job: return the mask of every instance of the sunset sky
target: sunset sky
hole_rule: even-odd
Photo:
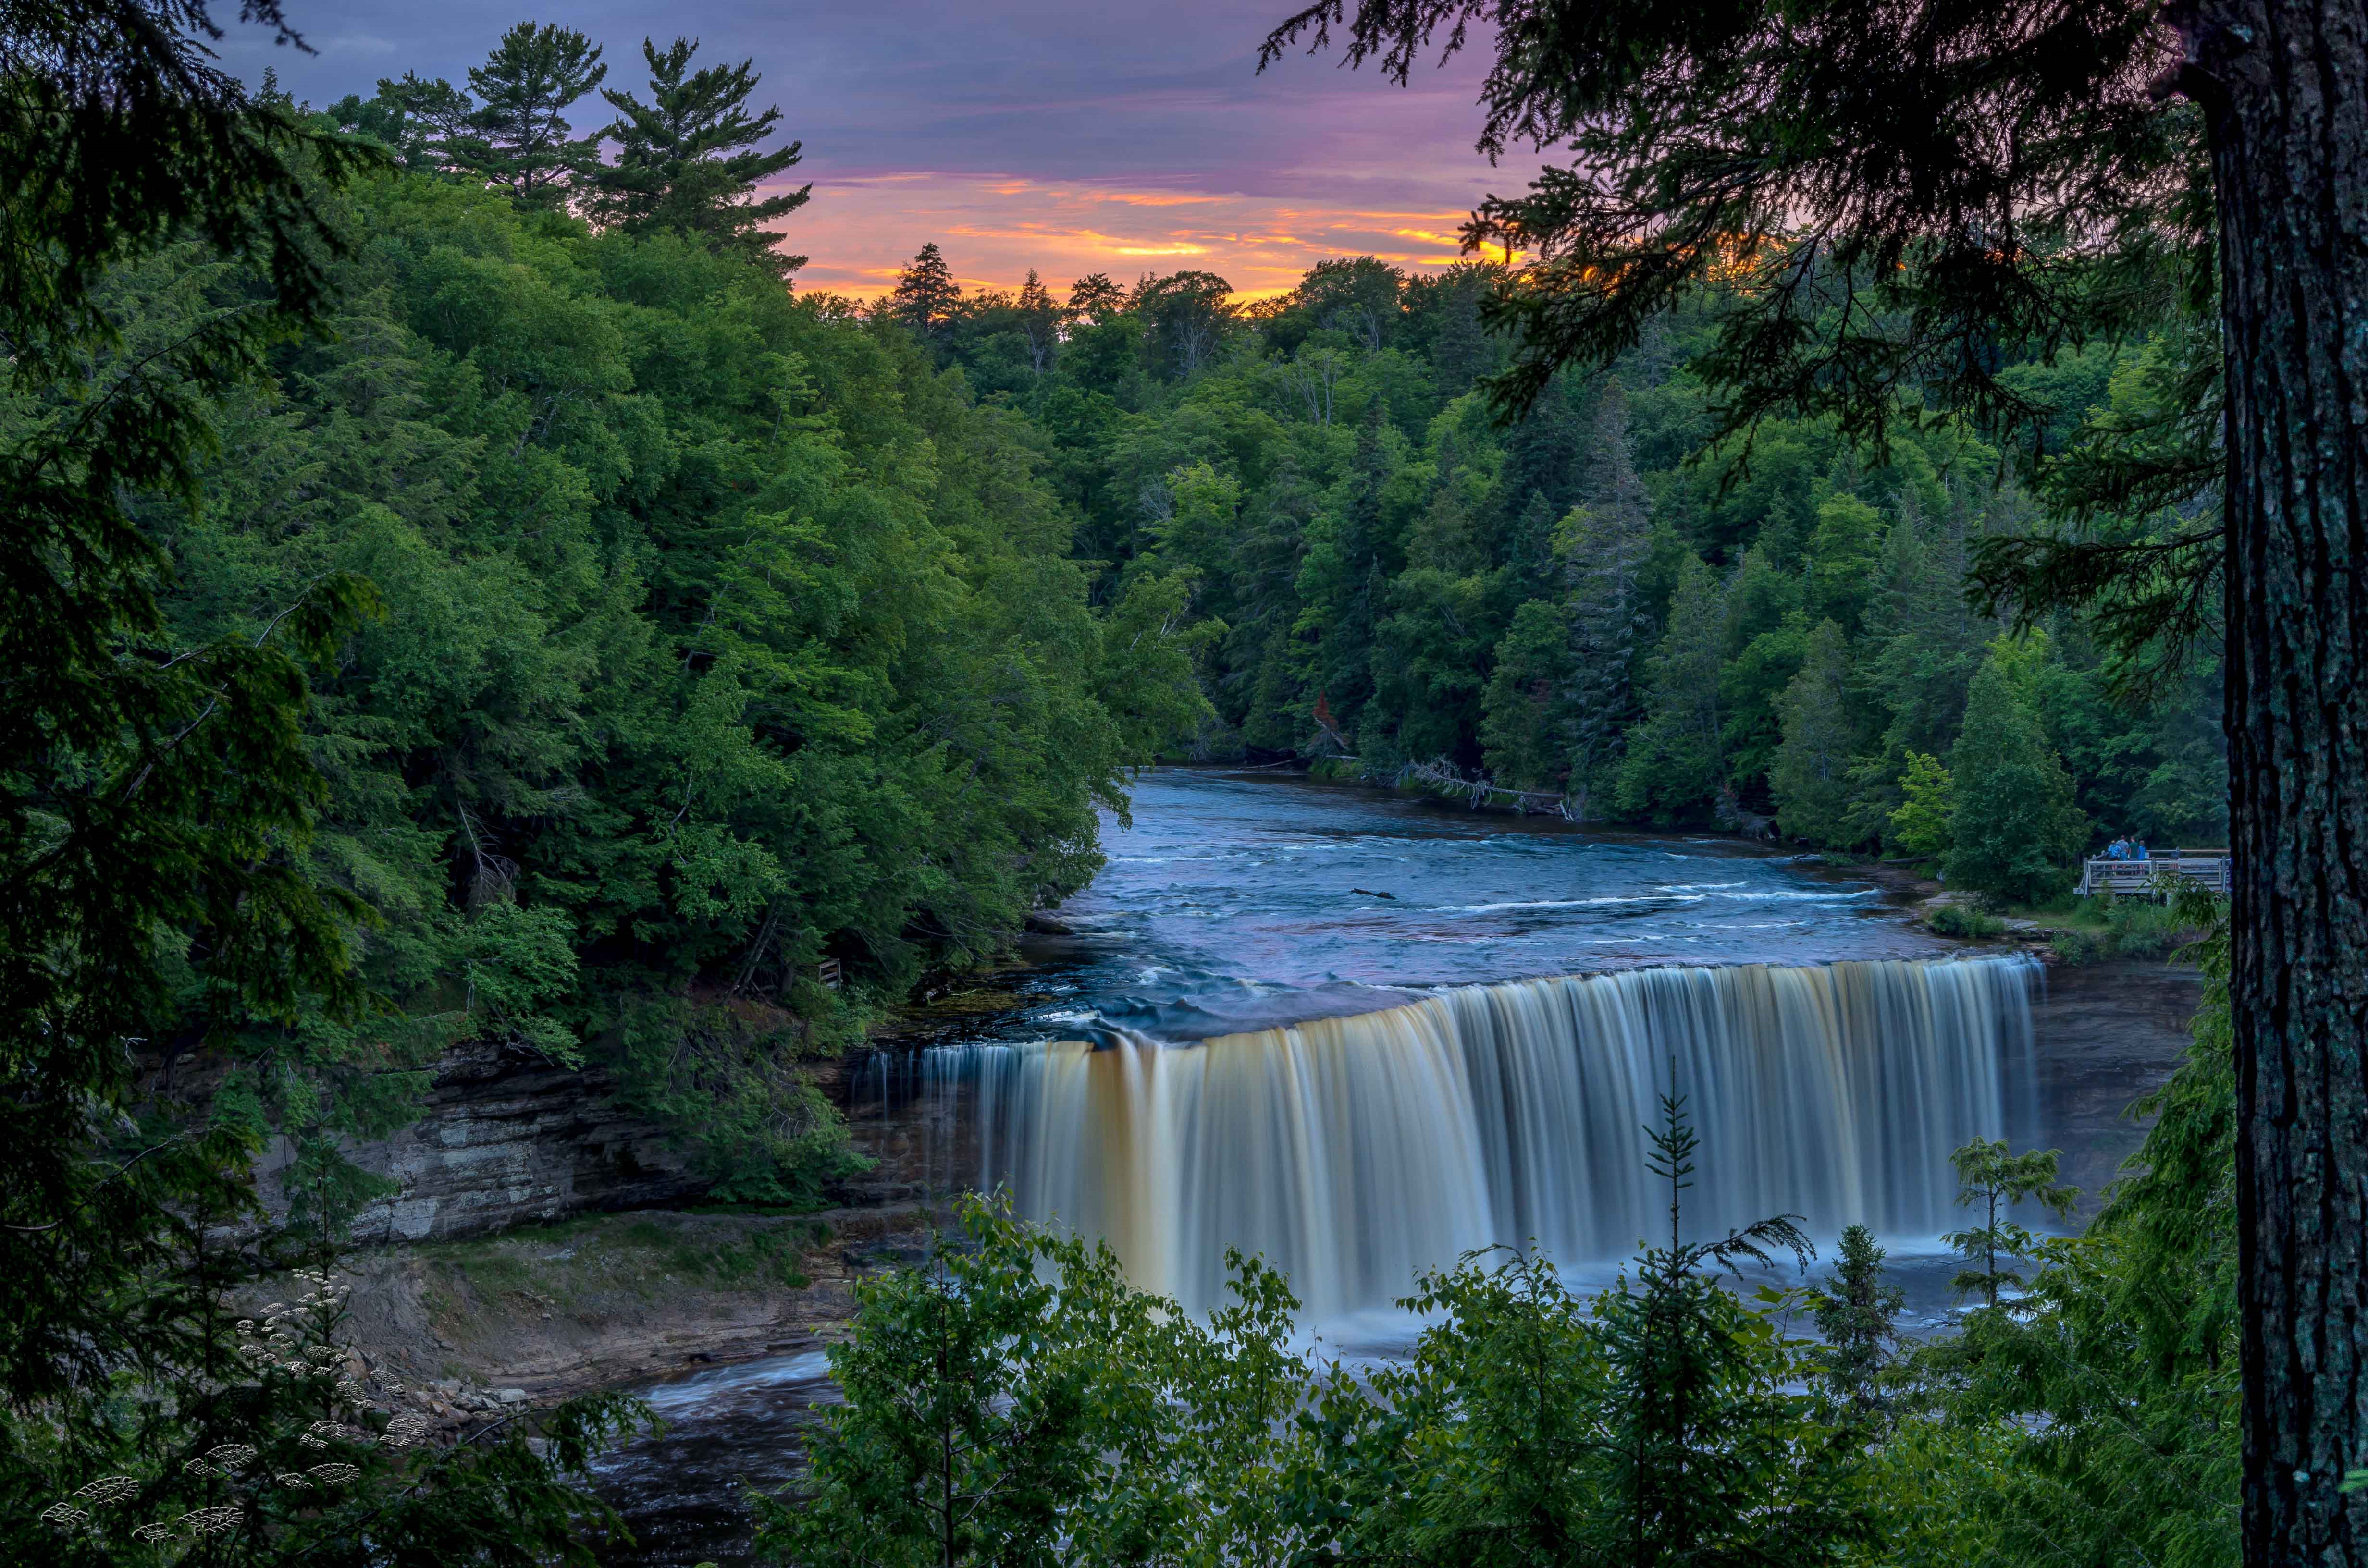
[[[1256,45],[1295,0],[891,0],[767,4],[753,0],[585,0],[516,11],[479,0],[288,0],[287,12],[316,53],[274,48],[256,28],[234,29],[221,50],[226,65],[253,81],[269,65],[296,97],[322,106],[407,70],[461,83],[507,25],[525,17],[577,27],[605,47],[612,85],[643,91],[642,37],[701,39],[700,62],[752,58],[763,77],[757,103],[779,102],[786,132],[805,144],[798,182],[813,181],[814,199],[790,221],[788,248],[811,256],[799,288],[877,294],[925,241],[936,240],[964,286],[1014,286],[1032,265],[1057,287],[1095,270],[1130,282],[1143,271],[1213,270],[1252,297],[1287,288],[1315,258],[1371,253],[1414,269],[1454,261],[1456,226],[1484,192],[1520,187],[1528,165],[1492,167],[1471,148],[1479,121],[1476,62],[1421,72],[1406,90],[1340,66],[1338,53],[1293,57],[1257,75]],[[572,115],[579,132],[611,117],[596,97]]]

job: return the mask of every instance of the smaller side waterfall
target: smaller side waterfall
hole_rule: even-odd
[[[933,1087],[971,1100],[985,1185],[1008,1184],[1021,1212],[1108,1238],[1137,1283],[1204,1309],[1222,1289],[1229,1245],[1281,1267],[1316,1315],[1384,1303],[1406,1291],[1416,1272],[1489,1244],[1531,1242],[1565,1262],[1624,1256],[1658,1227],[1664,1200],[1644,1167],[1645,1133],[1672,1069],[1703,1141],[1688,1227],[1700,1233],[1788,1210],[1825,1235],[1859,1221],[1892,1235],[1936,1235],[1954,1215],[1948,1153],[1970,1138],[2008,1133],[2007,1076],[2028,1066],[2034,964],[2026,959],[1839,963],[1818,968],[1663,969],[1460,989],[1397,1008],[1171,1047],[1149,1040],[1098,1051],[1076,1042],[949,1048],[930,1053],[923,1073]]]

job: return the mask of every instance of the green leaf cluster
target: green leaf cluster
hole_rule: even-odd
[[[2188,317],[2160,300],[2138,312],[2123,345],[2016,348],[2003,369],[2055,432],[2035,458],[1896,390],[1883,442],[1828,414],[1762,410],[1748,435],[1722,431],[1714,355],[1754,296],[1715,284],[1659,312],[1599,369],[1550,377],[1518,412],[1494,404],[1488,377],[1516,347],[1486,333],[1486,310],[1522,279],[1483,263],[1411,278],[1371,257],[1323,261],[1289,295],[1236,308],[1201,274],[1078,281],[1064,310],[1045,288],[962,292],[932,244],[881,308],[986,398],[1024,415],[1048,451],[1045,473],[1082,521],[1075,547],[1110,599],[1140,576],[1192,572],[1198,608],[1214,626],[1193,656],[1216,719],[1193,737],[1190,756],[1315,761],[1376,782],[1456,780],[1526,792],[1583,819],[1691,824],[1767,818],[1794,840],[1943,862],[1954,846],[1950,813],[1915,758],[1952,769],[1976,676],[2010,624],[1980,564],[2011,543],[2044,553],[2075,509],[2135,540],[2169,528],[2157,489],[2071,488],[2075,449],[2092,468],[2166,400]],[[2152,642],[2132,630],[2161,596],[2134,574],[2112,613],[2032,609],[2015,692],[2088,822],[2163,842],[2214,843],[2226,832],[2215,670],[2169,621]],[[2038,891],[2089,848],[2044,757],[2012,759],[2045,787],[2040,810],[1998,825],[1975,810],[1979,881]]]

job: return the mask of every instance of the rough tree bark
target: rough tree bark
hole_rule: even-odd
[[[2356,0],[2203,0],[2181,22],[2192,61],[2181,85],[2204,106],[2211,129],[2221,238],[2227,385],[2228,645],[2226,669],[2235,863],[2233,996],[2237,1049],[2244,1450],[2243,1532],[2248,1563],[2368,1566],[2368,1493],[2338,1494],[2345,1471],[2368,1465],[2368,6]]]

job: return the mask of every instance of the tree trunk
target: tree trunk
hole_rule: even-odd
[[[2368,1566],[2368,1493],[2338,1495],[2345,1471],[2368,1465],[2368,8],[2354,0],[2204,0],[2185,21],[2194,63],[2186,78],[2210,121],[2220,229],[2227,401],[2227,722],[2235,870],[2232,985],[2237,1056],[2244,1471],[2241,1525],[2248,1564]]]

